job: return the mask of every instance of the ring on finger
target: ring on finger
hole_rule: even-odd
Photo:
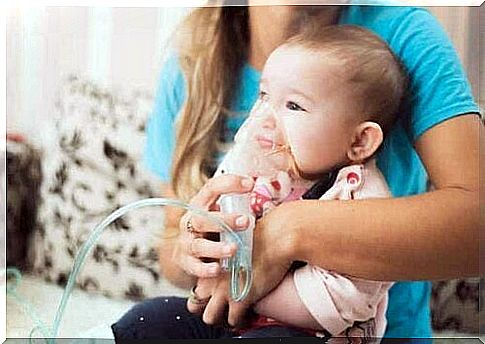
[[[195,232],[195,229],[192,223],[192,217],[188,215],[185,220],[184,225],[185,230],[189,233],[192,234]]]
[[[194,286],[191,290],[190,292],[189,299],[190,302],[196,305],[207,305],[211,297],[202,298],[198,296],[195,290],[197,286]]]

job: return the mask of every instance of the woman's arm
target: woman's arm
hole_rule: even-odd
[[[445,279],[479,275],[479,236],[480,232],[479,205],[479,149],[485,150],[484,128],[478,117],[474,114],[456,117],[435,126],[423,134],[416,143],[416,148],[428,172],[430,179],[437,190],[416,196],[397,198],[342,201],[319,201],[307,200],[283,203],[258,221],[254,235],[253,258],[253,281],[250,293],[244,301],[235,303],[228,299],[225,284],[215,290],[204,312],[203,318],[206,323],[216,323],[229,303],[228,323],[232,325],[242,324],[246,310],[273,290],[283,279],[293,261],[306,261],[310,264],[352,276],[373,280],[389,281],[430,279]]]
[[[306,200],[284,204],[268,214],[265,222],[268,240],[275,240],[270,247],[263,246],[263,252],[279,244],[287,261],[302,260],[321,267],[363,278],[379,280],[399,280],[444,279],[479,275],[479,150],[485,148],[483,126],[476,115],[464,115],[446,121],[430,129],[417,140],[416,148],[428,172],[430,179],[436,190],[421,195],[402,198],[326,202]]]

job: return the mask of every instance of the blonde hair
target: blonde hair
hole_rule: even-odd
[[[247,6],[221,6],[217,7],[207,7],[195,9],[182,23],[177,33],[177,52],[186,83],[185,102],[178,117],[175,148],[172,167],[172,186],[178,198],[188,200],[198,191],[215,169],[215,156],[218,151],[224,150],[223,134],[224,124],[227,117],[233,115],[230,110],[232,101],[240,83],[240,75],[243,64],[247,59],[249,43],[249,15]],[[286,31],[288,37],[296,32],[302,27],[312,22],[316,23],[321,22],[320,15],[327,6],[299,6],[295,16]]]
[[[324,27],[316,25],[307,25],[300,32],[289,39],[284,45],[289,46],[300,46],[339,62],[339,75],[343,78],[342,82],[348,82],[352,94],[359,105],[360,115],[364,121],[374,121],[380,125],[384,133],[388,132],[403,104],[406,95],[408,82],[405,68],[383,40],[369,30],[354,25],[336,25]]]
[[[225,118],[230,115],[229,110],[233,95],[238,83],[240,70],[246,57],[249,36],[248,29],[247,12],[244,8],[230,7],[210,7],[195,9],[183,22],[178,34],[178,50],[180,65],[186,80],[186,99],[181,111],[177,125],[176,140],[172,169],[172,187],[179,198],[187,200],[198,191],[207,179],[215,163],[213,159],[216,152],[221,149],[223,143],[222,132]]]

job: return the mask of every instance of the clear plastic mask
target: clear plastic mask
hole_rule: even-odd
[[[287,135],[284,130],[284,126],[280,123],[274,109],[268,101],[259,99],[253,107],[248,117],[236,134],[234,141],[234,145],[228,153],[227,159],[223,162],[227,170],[226,172],[259,177],[260,176],[270,176],[282,171],[289,172],[294,165],[294,160],[286,140]]]
[[[256,178],[263,177],[272,178],[283,172],[298,179],[298,170],[286,141],[286,135],[276,113],[269,102],[260,98],[253,107],[248,117],[236,134],[233,147],[227,152],[215,175],[228,174],[234,174]],[[240,295],[245,296],[249,289],[251,282],[252,264],[251,266],[252,254],[253,231],[255,226],[255,215],[250,203],[250,193],[245,194],[229,194],[221,196],[219,201],[221,212],[228,213],[246,214],[251,220],[247,229],[236,233],[240,238],[243,245],[239,248],[235,257],[221,260],[221,266],[231,272],[231,281],[230,285],[231,295]],[[221,241],[230,242],[226,232],[221,232]]]

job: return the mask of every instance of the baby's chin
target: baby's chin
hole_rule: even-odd
[[[320,180],[328,177],[328,174],[334,170],[336,166],[330,166],[322,168],[324,169],[314,170],[307,170],[306,171],[304,167],[299,167],[295,161],[293,165],[290,170],[290,176],[291,176],[296,179],[303,179],[307,180],[312,181]]]
[[[320,180],[324,178],[328,175],[329,171],[324,171],[326,172],[310,173],[300,172],[299,178],[311,181],[315,181]]]

